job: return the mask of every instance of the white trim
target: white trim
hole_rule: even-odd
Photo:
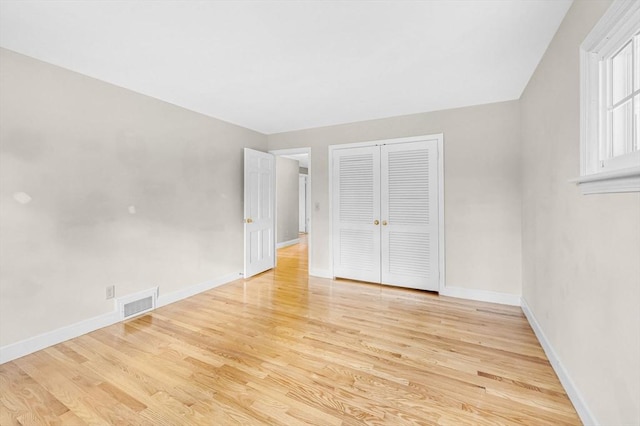
[[[441,132],[438,136],[438,203],[439,241],[439,292],[446,288],[446,282],[445,278],[446,272],[445,251],[445,214],[444,209],[445,205],[444,198],[444,154],[443,135]]]
[[[584,195],[590,194],[611,193],[636,192],[640,192],[640,175],[634,177],[588,182],[579,184],[581,190]]]
[[[434,134],[417,136],[399,138],[385,139],[360,142],[331,145],[329,147],[329,154],[332,154],[333,150],[356,148],[361,147],[377,146],[393,144],[412,142],[418,142],[428,140],[432,140],[442,138],[443,133]]]
[[[459,287],[446,286],[440,290],[439,295],[444,296],[486,302],[515,306],[520,306],[521,296],[516,294],[504,293],[482,290]]]
[[[599,142],[599,93],[597,89],[599,85],[598,62],[595,54],[589,52],[582,48],[580,50],[580,175],[583,176],[596,172],[600,149]]]
[[[236,272],[219,278],[207,281],[176,291],[163,295],[159,295],[157,301],[157,306],[158,308],[187,298],[212,289],[236,280],[242,278],[242,272]]]
[[[640,191],[640,166],[612,171],[583,176],[569,180],[569,182],[578,184],[583,194],[609,193],[620,192],[636,192]]]
[[[584,183],[605,180],[610,180],[620,178],[632,177],[636,176],[640,176],[640,166],[634,167],[623,169],[607,172],[600,173],[596,175],[590,175],[584,176],[577,178],[572,179],[568,182],[579,183]]]
[[[328,159],[329,191],[329,234],[330,238],[329,251],[330,266],[328,276],[322,275],[317,275],[329,278],[334,278],[333,255],[333,216],[332,212],[333,186],[333,152],[336,150],[371,146],[423,141],[428,140],[437,140],[438,148],[438,200],[439,206],[438,210],[439,218],[439,266],[440,270],[439,283],[439,291],[445,290],[445,237],[444,233],[445,229],[444,222],[444,149],[443,145],[444,139],[443,133],[400,138],[396,138],[334,145],[329,145]]]
[[[77,337],[116,323],[120,321],[117,311],[114,309],[113,311],[88,319],[41,334],[24,340],[0,347],[0,364],[2,364],[32,353]]]
[[[293,148],[283,149],[269,150],[268,152],[277,156],[287,155],[306,154],[310,154],[311,152],[311,148],[307,147],[303,148]]]
[[[328,278],[335,279],[334,270],[333,236],[333,163],[333,155],[334,147],[339,145],[329,145],[328,150],[328,162],[327,166],[328,180],[328,205],[329,227],[329,245],[328,249],[329,253],[329,261],[330,263],[328,271],[322,271],[325,272],[329,272]]]
[[[632,15],[640,12],[640,6],[636,0],[615,0],[592,29],[581,44],[580,49],[598,54],[600,58],[607,56],[615,50],[617,45],[621,43],[626,39],[633,35],[635,29],[633,23]]]
[[[120,322],[120,318],[115,300],[113,311],[50,331],[27,339],[0,347],[0,365],[43,349]],[[233,281],[243,276],[238,272],[198,284],[165,295],[157,296],[156,308],[170,304]],[[134,299],[140,294],[130,295]]]
[[[301,241],[299,240],[301,239],[297,238],[295,239],[294,239],[282,242],[276,244],[276,248],[278,249],[286,247],[297,244]]]
[[[309,271],[309,275],[311,276],[323,278],[333,279],[332,271],[331,270],[321,269],[310,269]]]
[[[540,343],[554,370],[584,425],[600,425],[586,403],[583,397],[574,383],[566,369],[544,333],[540,325],[523,297],[521,301],[521,307],[529,323]]]

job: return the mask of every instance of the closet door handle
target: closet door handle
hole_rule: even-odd
[[[382,221],[382,225],[385,226],[388,224],[387,221]]]
[[[374,225],[379,225],[379,221],[378,220],[374,220]]]

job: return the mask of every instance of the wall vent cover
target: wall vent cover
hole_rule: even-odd
[[[130,295],[118,299],[118,310],[121,321],[122,320],[128,319],[155,309],[158,291],[158,287],[156,287]]]

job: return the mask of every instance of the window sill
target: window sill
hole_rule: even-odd
[[[583,194],[613,193],[628,192],[640,192],[640,166],[628,168],[608,172],[604,172],[587,175],[574,179],[570,180],[571,183],[576,183],[580,188]]]

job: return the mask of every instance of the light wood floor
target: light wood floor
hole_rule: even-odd
[[[0,366],[0,424],[96,424],[173,425],[280,424],[284,425],[427,424],[470,425],[525,424],[580,424],[579,419],[519,308],[458,300],[427,293],[368,284],[307,277],[306,246],[301,244],[280,250],[277,269],[246,281],[240,280],[165,307],[134,320],[102,329]]]

